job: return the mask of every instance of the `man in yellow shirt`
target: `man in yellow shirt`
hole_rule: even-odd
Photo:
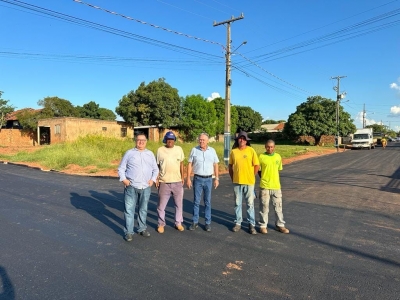
[[[383,149],[385,149],[387,145],[387,141],[386,136],[383,136],[381,140],[381,142]]]
[[[254,195],[255,175],[257,174],[259,167],[259,162],[258,157],[254,149],[246,144],[251,139],[249,139],[246,132],[241,131],[236,138],[238,147],[231,151],[229,159],[229,173],[234,186],[235,204],[235,214],[236,216],[235,225],[232,230],[237,233],[241,228],[241,224],[243,220],[242,213],[242,205],[243,197],[246,201],[247,205],[247,220],[249,224],[249,233],[256,234],[255,225],[254,200]]]
[[[275,212],[275,222],[276,230],[282,233],[289,233],[289,229],[285,228],[285,222],[283,218],[282,207],[282,196],[279,173],[282,169],[282,160],[280,155],[274,152],[275,148],[275,142],[272,140],[268,140],[265,145],[266,152],[259,156],[260,166],[258,173],[260,177],[260,229],[260,233],[265,234],[267,233],[267,229],[269,208],[269,204],[271,199],[274,206]]]

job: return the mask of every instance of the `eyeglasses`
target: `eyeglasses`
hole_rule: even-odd
[[[243,140],[248,140],[243,136],[241,136],[239,137],[237,138]]]

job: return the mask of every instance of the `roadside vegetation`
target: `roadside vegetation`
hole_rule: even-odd
[[[135,146],[134,142],[130,139],[121,140],[119,139],[93,135],[80,138],[73,142],[38,147],[35,152],[21,151],[15,154],[0,154],[0,159],[12,162],[25,162],[36,163],[45,168],[59,171],[63,171],[71,165],[77,165],[81,167],[92,167],[87,173],[95,173],[100,171],[115,170],[125,152]],[[315,146],[285,145],[281,145],[277,141],[276,150],[284,158],[289,158],[311,152],[323,152],[324,148]],[[223,143],[216,142],[208,144],[216,149],[220,162],[220,171],[225,170],[223,155],[224,147]],[[182,143],[178,142],[175,144],[182,147],[185,154],[185,165],[187,165],[187,159],[192,148],[198,144],[196,142],[188,143]],[[158,147],[164,145],[160,142],[156,142],[148,141],[147,148],[155,153]],[[265,152],[264,143],[251,143],[257,153]]]

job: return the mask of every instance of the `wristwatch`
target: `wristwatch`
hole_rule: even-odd
[[[220,178],[216,177],[214,179],[219,181],[219,179]]]

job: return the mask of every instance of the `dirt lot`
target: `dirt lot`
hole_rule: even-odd
[[[117,177],[117,172],[118,162],[115,162],[115,170],[108,171],[90,172],[97,168],[95,166],[91,166],[83,167],[76,165],[69,165],[62,173],[79,175],[92,176],[110,176]],[[301,160],[317,156],[329,154],[336,152],[336,149],[330,148],[321,148],[318,152],[310,151],[304,154],[301,154],[295,157],[283,159],[283,165],[289,164],[295,161]],[[33,152],[39,149],[39,147],[0,147],[0,154],[14,154],[21,151]],[[35,163],[27,162],[22,162],[21,165],[26,165],[32,167],[36,167],[44,170],[48,170],[39,164]],[[221,171],[220,169],[220,174],[228,173],[225,171]]]

